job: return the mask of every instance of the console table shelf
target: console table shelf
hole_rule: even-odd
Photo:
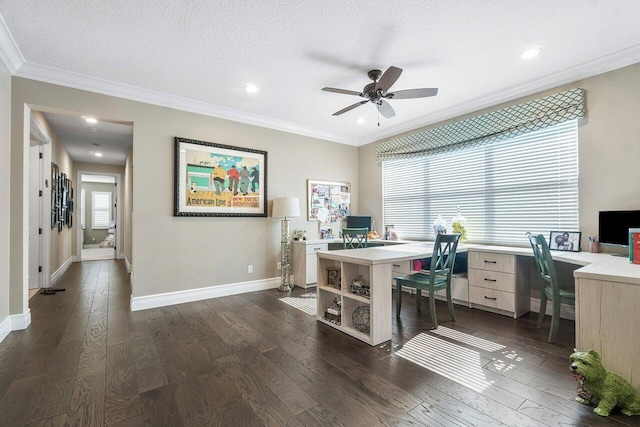
[[[392,304],[390,283],[391,279],[391,264],[372,265],[362,263],[324,258],[320,252],[318,258],[318,285],[317,289],[318,311],[317,317],[319,321],[371,345],[376,345],[389,340],[391,336],[390,312]],[[353,315],[356,309],[363,306],[369,308],[369,332],[365,333],[355,328],[353,321]],[[350,292],[350,285],[354,279],[359,279],[370,286],[370,298]],[[332,322],[325,317],[326,310],[334,303],[336,297],[341,304],[340,324]],[[336,277],[335,271],[339,271],[339,289],[329,286],[329,282],[335,283]]]

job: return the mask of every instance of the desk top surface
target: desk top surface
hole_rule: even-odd
[[[554,260],[580,266],[574,273],[574,277],[580,278],[618,282],[640,285],[640,265],[629,263],[628,257],[613,256],[609,254],[584,252],[551,251]],[[432,255],[434,242],[413,242],[390,246],[330,251],[318,251],[319,256],[325,258],[370,265],[383,264],[430,257]],[[531,248],[468,244],[459,244],[458,252],[477,251],[533,257]]]

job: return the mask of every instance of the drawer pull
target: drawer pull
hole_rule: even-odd
[[[498,263],[496,261],[492,261],[484,260],[484,263],[494,264]]]
[[[485,299],[492,300],[497,300],[497,299],[496,297],[492,297],[484,296]]]
[[[393,264],[393,267],[402,267],[398,264]]]
[[[484,278],[485,281],[490,282],[495,282],[498,280],[496,279],[492,279]]]
[[[317,248],[313,248],[313,250],[320,250],[323,248],[319,247]]]

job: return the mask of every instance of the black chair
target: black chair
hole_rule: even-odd
[[[368,233],[369,229],[365,227],[363,228],[346,228],[342,229],[343,244],[343,248],[346,249],[364,248],[368,247]]]
[[[537,328],[540,329],[544,319],[546,311],[547,300],[550,299],[553,303],[553,308],[551,326],[548,340],[549,344],[554,342],[559,323],[560,315],[560,308],[562,303],[571,305],[575,305],[575,291],[560,286],[557,276],[554,263],[547,242],[542,234],[535,236],[530,233],[526,233],[532,247],[537,268],[541,279],[541,289],[540,310],[537,324]]]
[[[431,258],[430,271],[415,273],[402,277],[396,278],[396,317],[400,317],[402,292],[402,287],[408,287],[416,289],[417,310],[420,311],[421,297],[421,290],[429,290],[429,295],[432,324],[434,329],[438,327],[435,306],[435,292],[442,289],[446,289],[446,296],[451,320],[455,322],[455,317],[451,295],[451,283],[457,248],[460,234],[439,234],[434,244],[433,254]]]

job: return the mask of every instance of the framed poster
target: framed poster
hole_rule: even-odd
[[[267,152],[259,150],[224,145],[175,137],[174,202],[174,216],[255,217],[267,217],[267,212]]]
[[[337,182],[308,180],[308,220],[317,220],[323,223],[330,222],[336,222],[340,220],[345,220],[350,213],[350,184],[345,182]]]
[[[579,252],[580,248],[581,232],[577,231],[550,231],[549,249],[553,250]]]

